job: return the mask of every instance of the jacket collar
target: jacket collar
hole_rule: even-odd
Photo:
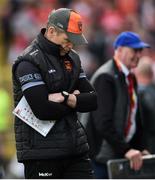
[[[125,64],[124,64],[119,60],[115,58],[113,59],[115,64],[120,72],[124,73],[125,77],[127,77],[128,76],[130,72],[126,66]]]
[[[49,54],[51,54],[55,56],[60,57],[60,46],[50,41],[44,36],[46,29],[44,28],[40,30],[42,31],[38,34],[37,39],[40,47]]]

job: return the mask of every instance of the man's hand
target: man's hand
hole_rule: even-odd
[[[80,93],[80,91],[78,90],[74,90],[73,94],[75,95],[79,95]]]
[[[67,101],[67,105],[71,107],[71,108],[75,108],[76,106],[77,100],[76,95],[80,94],[80,91],[78,90],[73,90],[75,91],[71,94],[69,94],[69,97]]]
[[[147,150],[145,149],[141,152],[142,156],[148,155],[152,154]]]
[[[130,165],[131,169],[138,170],[142,167],[143,161],[141,152],[139,150],[131,149],[130,150],[126,152],[125,157],[130,160]]]
[[[48,100],[51,101],[59,103],[62,103],[64,100],[64,98],[61,93],[52,93],[54,94],[49,94],[48,96]]]

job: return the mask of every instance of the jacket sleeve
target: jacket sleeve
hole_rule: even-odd
[[[63,104],[50,101],[48,101],[48,91],[45,84],[42,79],[41,74],[40,74],[38,69],[32,64],[28,62],[24,61],[18,65],[18,66],[15,73],[16,73],[16,76],[19,82],[24,95],[27,101],[36,117],[42,120],[58,120],[62,118],[66,115],[70,113],[73,110],[67,106]]]
[[[96,110],[97,106],[97,96],[95,90],[86,77],[85,73],[82,71],[84,70],[82,70],[79,77],[77,88],[80,92],[80,94],[76,96],[77,98],[77,103],[76,110],[80,112],[87,112],[91,111]]]
[[[102,137],[113,147],[114,151],[120,154],[124,154],[126,151],[130,149],[130,148],[129,144],[125,142],[124,138],[120,136],[119,135],[116,130],[114,124],[113,117],[115,105],[116,96],[115,91],[115,87],[113,79],[109,75],[105,74],[101,74],[96,80],[94,84],[94,86],[97,92],[98,96],[97,98],[98,102],[98,109],[92,113],[93,118],[95,127],[98,132],[100,135]]]

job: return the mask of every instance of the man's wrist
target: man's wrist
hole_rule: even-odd
[[[64,103],[66,103],[69,97],[69,93],[65,91],[62,91],[61,93],[64,98]]]

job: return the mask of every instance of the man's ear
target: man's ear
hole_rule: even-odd
[[[52,34],[56,32],[55,28],[52,26],[51,27],[50,26],[48,30],[50,31],[51,35]]]
[[[51,26],[51,27],[48,28],[48,32],[51,36],[52,34],[55,35],[56,33],[56,29],[55,28]]]

